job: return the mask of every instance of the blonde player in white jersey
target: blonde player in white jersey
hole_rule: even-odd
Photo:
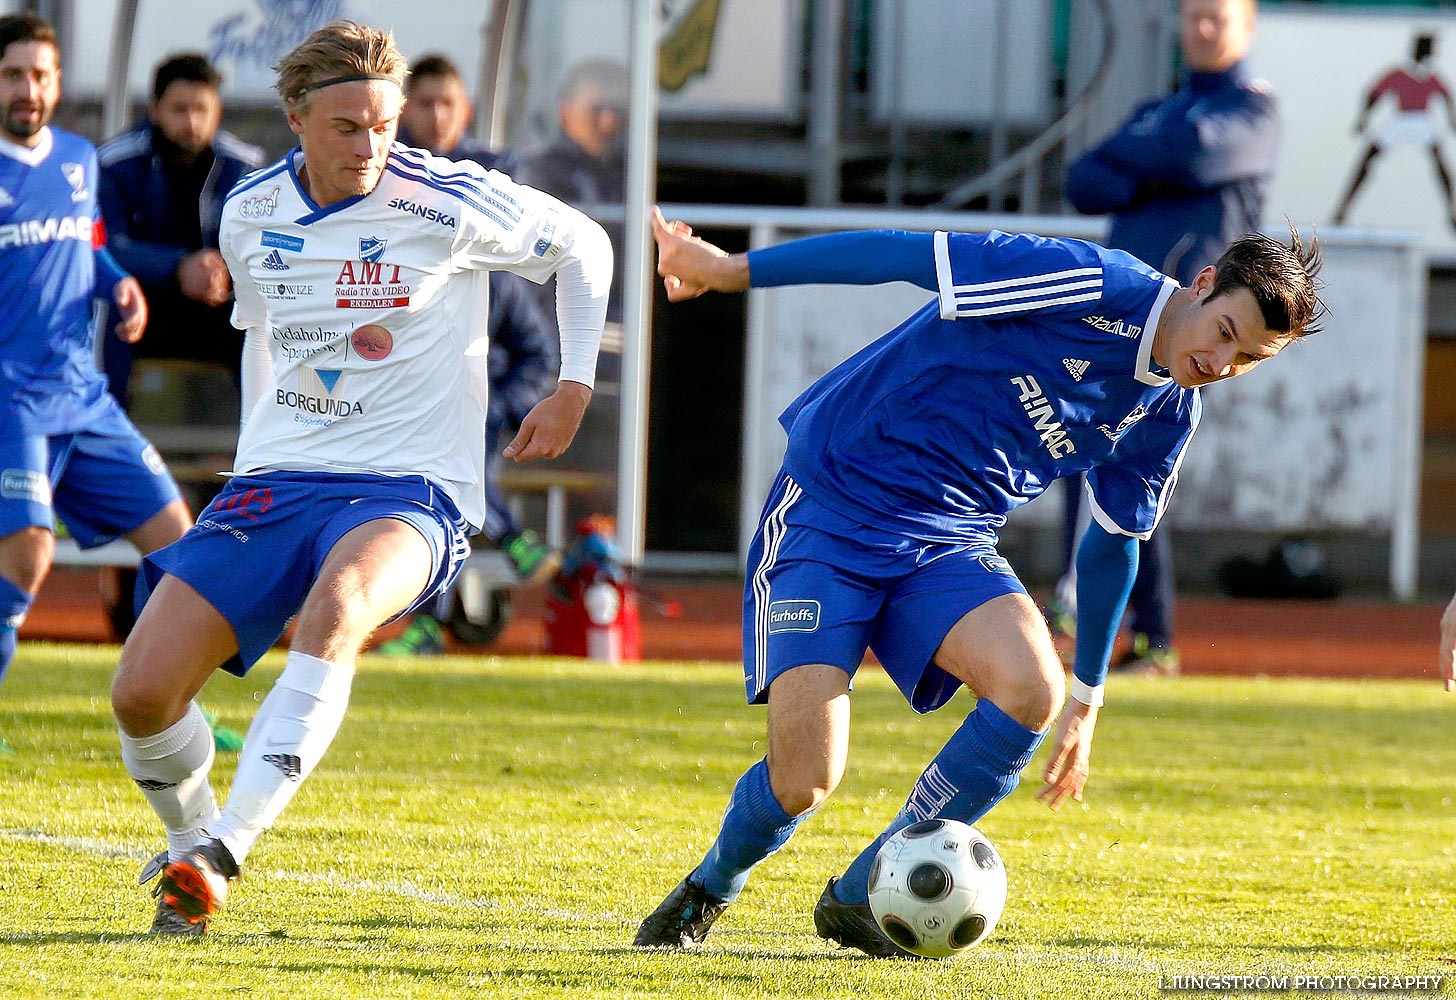
[[[351,22],[335,22],[313,33],[280,61],[278,87],[301,148],[239,182],[225,203],[220,244],[238,293],[233,322],[245,331],[243,426],[232,480],[189,534],[142,564],[148,599],[123,653],[112,692],[124,763],[167,829],[168,849],[143,872],[143,881],[160,872],[154,934],[204,933],[250,849],[322,756],[343,718],[359,649],[372,630],[435,596],[457,570],[469,529],[483,520],[488,270],[506,269],[540,282],[557,275],[562,364],[558,390],[533,409],[503,453],[517,461],[559,456],[570,444],[589,400],[612,269],[610,244],[600,226],[555,199],[467,162],[457,163],[394,143],[407,65],[389,35]],[[219,812],[208,779],[213,742],[192,698],[218,666],[242,675],[297,615],[288,663],[251,724],[226,806]]]

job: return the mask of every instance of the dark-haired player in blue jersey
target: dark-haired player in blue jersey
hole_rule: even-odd
[[[1040,798],[1053,808],[1082,795],[1112,642],[1136,570],[1137,540],[1150,533],[1164,511],[1201,411],[1198,387],[1248,371],[1308,331],[1322,308],[1315,291],[1320,251],[1255,235],[1242,237],[1185,288],[1127,254],[1080,241],[1005,234],[870,232],[828,234],[732,257],[656,214],[654,227],[669,298],[781,285],[910,282],[937,294],[926,306],[816,382],[781,415],[789,446],[749,553],[743,618],[748,700],[768,704],[768,753],[737,782],[716,840],[703,860],[641,925],[635,945],[693,947],[743,887],[753,866],[779,849],[840,783],[847,757],[851,678],[869,648],[916,712],[939,709],[964,683],[980,700],[926,769],[891,823],[822,894],[813,914],[818,935],[882,958],[905,954],[877,928],[867,902],[868,869],[885,837],[913,822],[936,817],[974,822],[1008,794],[1061,710]],[[1056,478],[1086,472],[1094,520],[1079,549],[1078,640],[1070,698],[1044,619],[995,545],[1007,512],[1037,496]]]
[[[6,304],[7,320],[0,328],[0,679],[15,655],[16,635],[51,565],[55,548],[54,523],[59,515],[83,549],[125,536],[144,554],[177,539],[191,523],[189,513],[155,449],[137,433],[109,393],[95,362],[92,323],[93,298],[112,299],[122,316],[115,333],[130,343],[142,336],[148,314],[139,284],[122,271],[104,248],[96,194],[98,175],[95,148],[85,138],[48,126],[59,98],[61,73],[55,34],[50,25],[30,13],[0,17],[0,300]]]

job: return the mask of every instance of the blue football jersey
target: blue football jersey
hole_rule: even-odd
[[[1000,529],[1009,511],[1039,495],[1056,478],[1087,471],[1094,517],[1109,531],[1145,537],[1155,527],[1174,486],[1179,464],[1202,411],[1198,391],[1183,389],[1157,370],[1151,355],[1157,323],[1177,284],[1129,255],[1082,241],[993,232],[985,234],[937,233],[934,240],[938,298],[821,378],[779,417],[789,436],[784,468],[819,502],[863,523],[893,527],[911,537],[937,541]]]
[[[102,242],[97,201],[97,164],[94,146],[81,136],[49,127],[34,149],[0,139],[0,301],[7,303],[7,321],[0,325],[0,424],[26,433],[57,434],[83,429],[105,407],[106,383],[95,362],[92,313],[96,276],[94,251]]]

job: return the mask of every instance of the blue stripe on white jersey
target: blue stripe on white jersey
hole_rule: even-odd
[[[287,170],[288,166],[288,156],[283,159],[268,166],[244,175],[237,182],[224,198],[224,204],[236,196]]]
[[[443,183],[458,183],[475,188],[482,193],[488,192],[493,201],[518,214],[522,211],[520,204],[512,197],[479,174],[480,166],[472,162],[464,164],[438,156],[431,156],[418,149],[396,145],[394,152],[404,163],[427,171],[435,179]],[[465,167],[456,171],[444,171],[438,167],[442,163]]]
[[[408,180],[452,196],[479,212],[506,230],[512,230],[515,224],[481,201],[464,192],[443,186],[432,179],[427,173],[421,174],[403,168],[391,162],[386,165],[386,170]]]
[[[479,210],[507,229],[513,228],[522,218],[522,210],[518,203],[490,184],[486,179],[470,173],[442,174],[418,157],[407,155],[416,152],[405,147],[398,147],[386,167],[400,176],[417,181],[440,191],[454,195]]]

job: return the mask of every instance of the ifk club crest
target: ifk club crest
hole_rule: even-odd
[[[374,237],[361,237],[359,241],[359,259],[364,262],[375,263],[380,262],[388,241]]]

